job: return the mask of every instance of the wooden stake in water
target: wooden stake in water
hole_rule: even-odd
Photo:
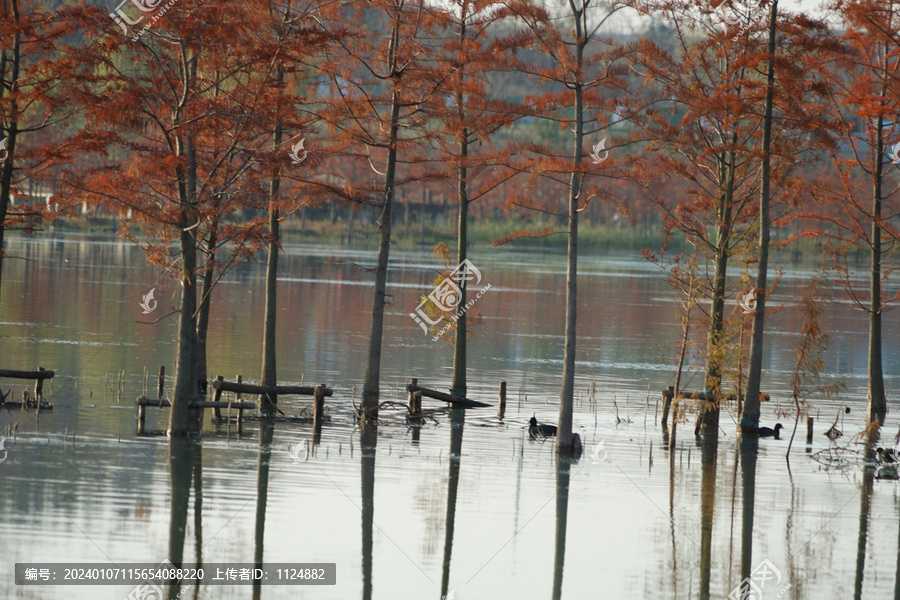
[[[157,398],[161,400],[163,399],[165,379],[165,369],[164,365],[160,365],[158,375]]]
[[[42,400],[43,378],[39,378],[35,380],[35,399],[39,405]],[[41,373],[45,370],[43,367],[39,366],[38,369]]]

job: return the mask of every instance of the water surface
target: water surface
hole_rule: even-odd
[[[325,587],[247,586],[196,588],[185,593],[193,598],[439,598],[453,589],[457,598],[726,598],[745,573],[766,559],[779,570],[780,581],[769,580],[762,598],[803,598],[893,598],[899,569],[897,482],[875,479],[858,464],[830,471],[809,457],[831,445],[822,434],[845,403],[852,410],[839,421],[847,446],[865,418],[866,316],[842,302],[825,307],[832,348],[826,356],[829,377],[846,381],[849,391],[836,401],[813,396],[816,436],[808,454],[802,428],[788,464],[785,441],[762,440],[756,450],[737,444],[731,411],[723,411],[718,447],[701,446],[682,425],[670,457],[657,423],[659,391],[675,382],[676,298],[655,267],[630,254],[580,258],[576,426],[587,450],[578,462],[559,464],[551,444],[529,440],[524,428],[529,417],[556,422],[563,347],[565,265],[562,253],[474,248],[470,257],[492,286],[473,309],[480,319],[469,347],[469,396],[495,404],[499,380],[508,381],[508,405],[502,421],[494,408],[455,412],[426,399],[432,421],[417,432],[407,427],[400,411],[384,411],[375,438],[356,429],[350,402],[364,374],[374,253],[340,247],[286,245],[279,278],[278,380],[284,384],[328,384],[336,392],[327,402],[330,417],[316,446],[310,424],[247,420],[241,433],[206,416],[200,444],[170,445],[163,435],[136,435],[134,398],[155,393],[155,372],[161,363],[174,372],[175,317],[144,325],[177,305],[174,284],[146,265],[141,251],[114,239],[49,236],[9,239],[0,307],[0,368],[56,370],[48,395],[53,412],[2,412],[0,426],[19,427],[0,469],[0,596],[7,598],[126,598],[133,587],[14,586],[14,562],[156,562],[176,556],[187,562],[335,562],[338,585]],[[425,335],[408,315],[433,286],[440,265],[427,250],[395,249],[392,255],[382,377],[382,399],[405,402],[404,381],[415,376],[422,385],[445,390],[452,374],[452,348]],[[214,291],[209,347],[209,374],[258,380],[264,300],[264,263],[239,264]],[[788,271],[774,301],[785,307],[770,323],[763,388],[774,397],[763,409],[763,422],[788,424],[790,378],[799,326],[797,309],[810,273]],[[896,389],[900,373],[897,320],[888,312],[885,325],[887,388]],[[287,415],[298,415],[311,404],[307,399],[283,397],[280,406]],[[137,304],[153,286],[160,306],[147,317]],[[149,410],[146,430],[163,431],[166,411]],[[0,386],[21,396],[22,383],[4,380]],[[687,388],[700,386],[700,374],[686,373]],[[896,432],[891,403],[886,432]]]

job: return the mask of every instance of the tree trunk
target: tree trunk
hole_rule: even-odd
[[[271,238],[269,245],[266,272],[266,285],[263,352],[261,380],[261,385],[270,386],[277,385],[276,335],[277,305],[277,275],[280,232],[279,213],[278,209],[274,208],[270,211],[269,226]],[[263,411],[269,413],[274,412],[274,407],[277,403],[277,397],[265,394],[263,398]]]
[[[879,115],[877,128],[876,147],[874,152],[871,251],[868,361],[867,370],[867,422],[876,422],[883,426],[886,413],[886,399],[883,374],[882,345],[881,228],[884,142],[883,135],[883,117]]]
[[[5,223],[10,202],[10,197],[13,174],[13,155],[17,133],[17,127],[15,122],[10,124],[8,129],[7,148],[8,155],[6,161],[0,167],[0,292],[2,292],[2,279],[3,265],[5,254],[5,228],[3,224]]]
[[[458,137],[460,167],[458,169],[457,193],[458,197],[458,264],[462,264],[467,257],[467,225],[468,213],[467,178],[468,130],[464,127]],[[462,397],[466,396],[467,315],[465,311],[456,322],[452,387],[452,394]],[[464,68],[459,65],[460,90],[457,94],[457,103],[458,115],[460,122],[465,122],[465,98],[461,90],[464,76]],[[468,281],[464,278],[460,283],[460,297],[458,307],[466,307]],[[467,14],[464,8],[461,15],[459,36],[461,47],[465,40]]]
[[[722,376],[722,367],[725,356],[723,345],[724,341],[724,315],[726,300],[726,290],[729,243],[730,239],[735,170],[735,155],[733,151],[728,153],[729,160],[725,174],[725,189],[720,198],[720,203],[717,211],[716,250],[707,345],[707,357],[705,379],[705,391],[716,395],[716,401],[704,403],[699,413],[695,433],[708,430],[717,432],[719,420]]]
[[[206,269],[202,278],[201,298],[197,320],[198,376],[199,390],[205,395],[208,377],[206,347],[209,320],[211,297],[211,291],[213,283],[215,267],[215,251],[217,240],[218,218],[214,217],[210,224],[210,228],[207,238],[207,254]]]
[[[701,518],[699,594],[700,600],[710,600],[711,566],[717,562],[712,560],[713,537],[713,529],[715,510],[718,436],[710,436],[701,444]]]
[[[261,385],[272,386],[277,385],[276,333],[277,311],[277,274],[279,253],[280,229],[280,212],[276,205],[279,195],[281,178],[274,176],[270,182],[269,199],[269,228],[270,238],[268,250],[266,273],[266,287],[263,344],[261,375]],[[270,415],[274,413],[278,398],[273,394],[264,394],[260,396],[263,412]],[[283,128],[280,122],[275,128],[273,137],[275,146],[282,144]],[[279,79],[283,79],[283,74],[279,72]]]
[[[778,12],[778,0],[772,0],[769,19],[767,86],[763,127],[760,206],[759,223],[758,269],[756,278],[757,304],[751,331],[750,354],[747,391],[740,423],[743,433],[754,435],[758,434],[760,411],[760,392],[765,316],[768,252],[770,233],[770,208],[771,159],[770,155],[772,131],[775,71],[774,60],[776,45],[776,28]]]
[[[196,276],[196,261],[197,247],[195,222],[198,217],[196,190],[196,154],[192,134],[187,133],[186,154],[187,162],[185,168],[179,168],[179,197],[183,207],[179,218],[182,272],[181,277],[181,286],[182,290],[179,314],[178,337],[178,347],[176,363],[174,393],[171,404],[168,432],[169,436],[184,434],[191,430],[191,422],[189,404],[199,396],[197,387],[198,375],[197,359],[198,353],[196,318],[197,299]]]
[[[0,292],[2,292],[2,277],[5,252],[5,222],[10,203],[10,195],[14,169],[13,164],[15,147],[18,134],[18,101],[14,97],[10,101],[8,114],[12,119],[6,129],[6,158],[0,167]],[[6,94],[8,84],[10,91],[17,88],[21,60],[20,53],[20,34],[14,34],[11,65],[7,65],[6,52],[0,52],[0,73],[5,77],[8,67],[10,70],[9,80],[5,80],[6,85],[0,85],[0,99]],[[17,0],[11,0],[11,10],[14,20],[18,23],[20,18]],[[0,126],[0,137],[5,133]]]
[[[400,74],[395,63],[396,49],[399,44],[400,24],[400,13],[395,15],[391,35],[391,65],[393,86],[390,119],[389,147],[384,182],[382,209],[378,226],[380,234],[379,248],[375,273],[375,285],[366,372],[363,387],[361,421],[378,419],[380,364],[382,346],[387,274],[391,234],[391,214],[397,158],[397,145],[399,128],[400,94]]]
[[[567,258],[567,279],[565,341],[563,375],[557,435],[557,449],[570,451],[573,447],[573,437],[572,430],[576,342],[578,212],[578,203],[581,190],[581,174],[576,170],[581,166],[584,129],[583,87],[580,81],[584,46],[586,42],[583,36],[580,10],[574,12],[577,44],[576,53],[576,75],[577,81],[574,85],[575,104],[574,109],[575,128],[573,162],[573,171],[571,175],[568,203],[569,234]]]
[[[176,363],[174,396],[172,401],[168,431],[169,435],[182,434],[190,430],[188,404],[198,398],[198,374],[197,363],[198,351],[197,334],[194,315],[196,311],[196,248],[195,229],[183,231],[190,224],[184,214],[181,220],[182,231],[180,236],[182,265],[181,284],[182,290],[179,314],[178,337],[178,347]]]

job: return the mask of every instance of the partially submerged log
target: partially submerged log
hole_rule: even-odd
[[[317,387],[307,386],[266,386],[215,380],[213,383],[213,388],[218,391],[224,391],[253,394],[299,395],[315,395]],[[333,396],[333,390],[326,387],[324,391],[324,396]]]
[[[55,372],[51,370],[46,370],[40,366],[37,371],[28,371],[0,369],[0,378],[23,379],[35,380],[35,385],[34,392],[36,402],[42,402],[43,379],[50,379],[54,377]],[[10,402],[5,404],[11,406]]]
[[[29,379],[48,379],[54,377],[55,372],[51,370],[45,370],[40,367],[38,371],[30,371],[12,370],[0,369],[0,378]]]
[[[415,385],[411,383],[407,385],[407,392],[420,392],[422,396],[428,397],[446,402],[451,403],[458,407],[468,408],[489,407],[492,405],[460,397]]]
[[[7,401],[4,399],[12,394],[12,390],[9,390],[5,395],[0,390],[0,409],[26,409],[53,410],[53,404],[51,403],[42,401],[38,402],[29,398],[27,390],[23,391],[23,401],[17,401],[13,400]]]
[[[233,401],[235,402],[196,400],[188,404],[189,408],[222,408],[249,409],[255,408],[256,404],[252,402]],[[136,405],[142,406],[171,407],[171,402],[166,399],[161,399],[147,398],[142,396],[136,399]]]
[[[695,399],[707,401],[715,401],[717,398],[716,394],[696,391],[689,393],[682,391],[681,396],[686,399]],[[667,390],[662,390],[662,397],[665,399],[669,399],[673,398],[675,394],[674,390],[674,386],[670,386]],[[739,397],[735,394],[729,394],[720,397],[721,399],[728,400],[733,400]],[[767,394],[762,394],[762,401],[769,401],[771,397]],[[739,399],[743,400],[743,395],[741,395]]]
[[[234,408],[239,410],[238,422],[241,423],[242,419],[243,409],[249,409],[256,408],[256,404],[251,402],[243,402],[237,401],[231,402],[196,400],[189,403],[188,408],[192,409],[211,408],[221,409],[222,408]],[[160,407],[171,407],[171,400],[154,398],[148,398],[141,396],[136,399],[136,403],[138,407],[139,432],[143,432],[143,424],[145,420],[147,406]]]

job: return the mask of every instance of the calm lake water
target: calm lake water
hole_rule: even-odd
[[[13,574],[16,562],[158,563],[167,558],[206,563],[336,563],[336,586],[215,586],[182,590],[188,598],[435,599],[727,598],[746,573],[769,560],[761,598],[892,598],[900,584],[898,482],[873,478],[852,451],[865,414],[866,318],[843,303],[828,304],[825,324],[832,338],[827,374],[848,384],[839,401],[812,397],[816,440],[808,453],[802,424],[788,463],[785,440],[739,446],[731,407],[722,414],[718,447],[702,447],[682,425],[670,457],[656,421],[660,391],[675,382],[675,297],[658,270],[631,253],[580,258],[576,427],[586,445],[581,461],[558,463],[552,444],[527,439],[528,417],[555,423],[562,365],[565,267],[563,253],[474,248],[470,256],[492,288],[474,305],[481,319],[469,348],[469,396],[495,407],[452,412],[437,401],[424,400],[433,421],[417,432],[407,427],[400,411],[385,410],[375,438],[356,429],[350,401],[364,374],[374,253],[338,247],[286,245],[279,278],[279,383],[329,384],[335,394],[326,401],[331,418],[315,446],[311,424],[279,421],[272,428],[248,419],[241,432],[206,415],[200,443],[170,444],[163,435],[137,435],[135,399],[146,390],[153,397],[159,364],[174,372],[176,317],[145,325],[177,305],[174,284],[146,265],[143,252],[113,238],[49,235],[9,239],[0,306],[0,368],[56,370],[45,396],[55,404],[53,412],[2,411],[0,427],[18,426],[0,470],[0,598],[125,599],[135,586],[15,586]],[[382,399],[405,402],[404,381],[417,376],[420,385],[445,390],[450,382],[453,355],[447,342],[432,342],[408,315],[430,290],[440,265],[428,251],[393,250],[382,374]],[[241,263],[214,288],[208,374],[258,382],[264,297],[264,263]],[[788,271],[773,301],[785,307],[768,326],[764,387],[774,400],[763,406],[763,423],[794,421],[775,412],[788,409],[789,382],[800,321],[796,309],[811,272]],[[839,422],[850,466],[828,469],[811,457],[832,445],[823,434],[844,404],[852,409]],[[900,382],[897,318],[887,312],[885,362],[889,395]],[[281,410],[294,417],[311,404],[307,398],[281,397]],[[148,409],[147,432],[164,431],[167,410]],[[509,401],[503,421],[497,418],[497,387],[507,380]],[[140,299],[155,286],[158,309],[143,316]],[[890,400],[886,436],[898,430],[894,401]],[[19,400],[23,382],[0,380]],[[701,387],[702,375],[688,373],[685,388]]]

